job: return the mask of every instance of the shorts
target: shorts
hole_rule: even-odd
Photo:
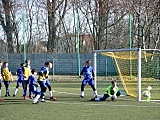
[[[38,81],[39,84],[41,89],[42,90],[46,89],[46,86],[44,81]]]
[[[46,79],[45,85],[48,86],[50,86],[50,82],[49,79]]]
[[[88,83],[90,85],[94,85],[94,82],[92,78],[90,79],[84,79],[82,82],[83,85],[86,85]]]
[[[35,94],[35,95],[40,94],[40,92],[37,88],[36,86],[30,86],[29,89],[31,92]]]
[[[24,80],[18,79],[17,84],[18,85],[22,84],[20,83],[24,84]]]

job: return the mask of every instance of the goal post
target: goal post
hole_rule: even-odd
[[[132,48],[124,49],[118,49],[98,50],[94,50],[94,62],[95,80],[95,84],[96,88],[100,87],[97,87],[97,83],[102,80],[104,75],[107,78],[113,78],[118,80],[121,84],[126,94],[135,97],[137,97],[138,101],[147,101],[145,97],[142,96],[142,92],[147,89],[148,86],[152,86],[151,95],[151,101],[160,101],[160,95],[157,93],[160,93],[160,70],[159,66],[160,62],[160,50],[156,49],[151,49]],[[108,66],[104,66],[107,64],[103,62],[107,60],[105,59],[109,59],[107,61]],[[113,67],[115,67],[115,70],[113,70]],[[105,70],[108,73],[104,73]],[[111,64],[115,64],[113,65],[111,67]],[[110,60],[113,59],[113,61]],[[107,68],[107,70],[104,69]]]

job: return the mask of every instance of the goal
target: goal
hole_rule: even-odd
[[[98,84],[101,80],[109,81],[112,79],[116,79],[120,84],[117,85],[121,85],[123,89],[122,91],[126,93],[126,95],[128,95],[139,98],[138,99],[138,101],[146,101],[146,98],[142,96],[142,92],[146,90],[148,86],[152,86],[151,95],[151,101],[160,101],[160,50],[156,49],[147,49],[136,48],[132,48],[128,49],[120,49],[100,50],[94,50],[94,61],[95,81],[96,88]]]

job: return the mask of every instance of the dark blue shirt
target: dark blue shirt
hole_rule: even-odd
[[[84,74],[84,79],[91,79],[93,75],[94,78],[94,72],[93,67],[89,66],[84,66],[81,71],[81,74]]]
[[[24,77],[22,67],[21,67],[17,69],[17,75],[19,80],[24,80]]]
[[[32,75],[30,75],[28,79],[29,83],[29,87],[37,86],[36,81],[37,81],[35,77]]]

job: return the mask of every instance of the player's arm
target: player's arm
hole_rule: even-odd
[[[40,70],[39,75],[43,77],[44,73],[43,75],[43,71],[41,71]]]
[[[115,97],[119,89],[116,85],[114,92]]]
[[[8,71],[10,72],[11,81],[13,81],[13,76],[11,72],[12,71]]]
[[[95,75],[94,70],[92,68],[92,77],[94,81]]]
[[[105,94],[108,94],[108,96],[111,96],[111,86],[107,87],[107,88],[105,92]]]
[[[2,74],[3,82],[5,79],[4,73],[5,75],[4,70],[3,68],[1,74]]]
[[[82,76],[84,72],[84,66],[82,70],[81,70],[79,78],[81,78],[81,74]]]
[[[45,79],[44,74],[45,76],[44,72],[46,71],[42,70],[39,72],[39,76],[41,76],[44,81]]]
[[[48,78],[47,70],[45,71],[44,72],[45,78]]]
[[[25,68],[23,66],[22,68],[22,73],[24,77],[25,79],[26,77],[25,72]]]

